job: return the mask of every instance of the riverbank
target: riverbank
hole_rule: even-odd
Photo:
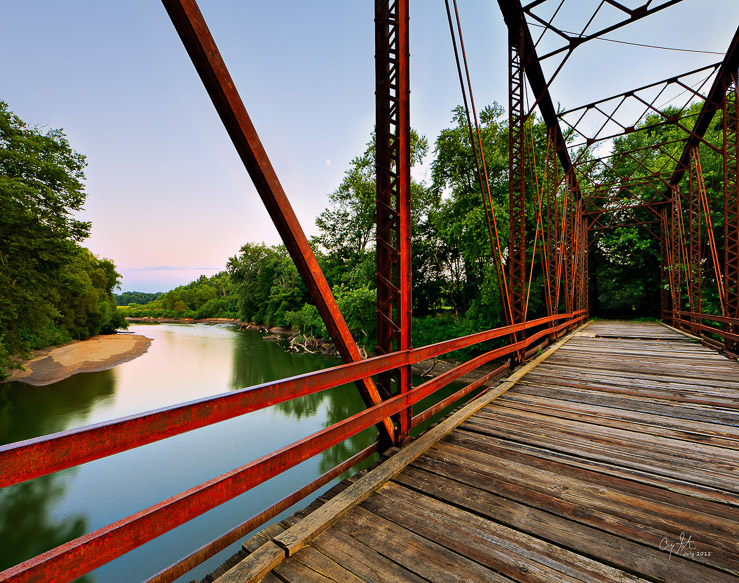
[[[152,340],[144,336],[133,334],[116,334],[112,335],[103,335],[86,340],[74,342],[70,344],[33,351],[31,359],[21,363],[25,370],[16,371],[6,380],[23,382],[35,386],[47,385],[60,381],[78,373],[103,371],[138,357],[147,351]]]

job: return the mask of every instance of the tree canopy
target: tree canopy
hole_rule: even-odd
[[[78,244],[89,235],[90,223],[75,218],[85,202],[84,181],[85,156],[73,151],[61,130],[54,129],[43,132],[26,124],[10,111],[6,102],[0,102],[0,254],[0,377],[10,365],[9,356],[50,345],[112,331],[126,323],[116,311],[112,293],[120,277],[111,261],[98,258]]]

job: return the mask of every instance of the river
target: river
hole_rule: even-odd
[[[363,409],[363,403],[354,385],[344,385],[224,422],[1,490],[0,495],[0,570],[129,515],[306,436]],[[0,445],[87,425],[337,365],[340,360],[317,355],[288,353],[275,343],[263,341],[261,333],[226,326],[165,324],[136,325],[129,328],[154,340],[145,355],[107,371],[75,375],[63,381],[41,388],[13,382],[0,385]],[[375,429],[371,428],[225,504],[131,552],[78,580],[87,583],[127,582],[143,580],[330,469],[374,441]],[[204,577],[240,548],[239,542],[177,581],[181,583]],[[330,485],[275,519],[279,520],[306,505]]]

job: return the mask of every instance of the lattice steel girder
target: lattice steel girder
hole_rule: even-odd
[[[164,5],[235,147],[300,274],[344,362],[358,361],[362,358],[297,218],[289,202],[216,45],[195,0],[163,0]],[[366,406],[371,406],[381,402],[380,395],[371,379],[356,382]],[[378,428],[390,441],[394,440],[394,428],[390,419],[385,419]]]
[[[509,242],[508,257],[510,302],[514,324],[525,320],[526,278],[526,269],[525,224],[526,219],[525,182],[525,134],[524,99],[524,71],[522,61],[522,27],[509,29]]]
[[[410,181],[409,54],[409,0],[375,0],[376,99],[376,194],[377,325],[378,353],[382,354],[411,348],[411,214]],[[410,366],[405,366],[393,373],[378,376],[379,389],[384,398],[392,396],[394,385],[401,394],[411,389]],[[413,411],[409,408],[400,413],[398,440],[408,434]]]
[[[734,319],[739,318],[739,158],[739,115],[736,108],[739,103],[739,74],[735,69],[732,73],[732,87],[724,99],[723,133],[724,191],[724,288],[726,300],[726,316]],[[739,343],[727,339],[726,344],[728,350],[735,354],[739,353]],[[737,326],[726,323],[725,328],[728,333],[737,333]]]
[[[654,0],[645,0],[642,5],[635,8],[628,8],[621,2],[614,0],[604,0],[598,3],[598,8],[591,18],[589,24],[593,20],[604,3],[614,6],[628,14],[628,18],[590,34],[586,35],[584,29],[581,34],[571,35],[549,23],[545,20],[535,15],[532,11],[535,7],[542,4],[548,0],[535,0],[527,5],[523,9],[527,14],[548,29],[554,32],[565,40],[567,44],[542,56],[541,61],[565,51],[570,52],[584,43],[620,28],[682,1],[683,0],[662,0],[661,4],[650,8],[650,4],[656,3]]]
[[[670,223],[671,237],[671,246],[670,250],[671,260],[671,282],[672,310],[675,317],[682,309],[682,298],[681,281],[682,265],[683,261],[682,252],[681,219],[682,215],[681,195],[678,185],[671,187],[671,219]]]
[[[662,208],[660,214],[660,236],[659,240],[660,244],[660,313],[664,319],[669,311],[671,281],[670,274],[671,270],[669,252],[669,233],[668,212],[668,208]]]
[[[580,238],[578,246],[579,264],[578,295],[577,310],[588,310],[589,298],[589,271],[588,250],[589,228],[589,222],[582,212],[582,200],[578,212],[580,228],[579,229]]]
[[[576,227],[575,220],[577,217],[577,202],[573,202],[572,189],[572,172],[568,172],[565,184],[565,202],[564,200],[566,214],[562,217],[564,233],[564,282],[565,304],[565,312],[571,312],[574,308],[574,296],[573,292],[575,285],[575,253]]]
[[[546,175],[546,243],[545,250],[547,285],[546,303],[548,316],[558,313],[558,307],[557,302],[559,282],[557,274],[559,239],[559,224],[558,199],[557,195],[559,188],[557,159],[554,151],[551,128],[547,134],[548,147],[545,171]]]

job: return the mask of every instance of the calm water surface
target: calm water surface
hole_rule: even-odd
[[[0,570],[136,512],[313,433],[364,408],[354,385],[344,385],[48,476],[0,490]],[[159,325],[132,325],[129,330],[154,339],[146,355],[104,372],[80,374],[44,388],[15,383],[0,384],[0,443],[8,443],[104,421],[332,366],[341,361],[316,355],[287,353],[274,343],[263,341],[260,333],[218,326],[163,324]],[[372,428],[227,503],[133,551],[79,580],[89,583],[141,581],[303,485],[373,442],[376,431]],[[202,578],[241,547],[237,543],[179,580]],[[309,498],[276,519],[281,519],[307,504]]]

